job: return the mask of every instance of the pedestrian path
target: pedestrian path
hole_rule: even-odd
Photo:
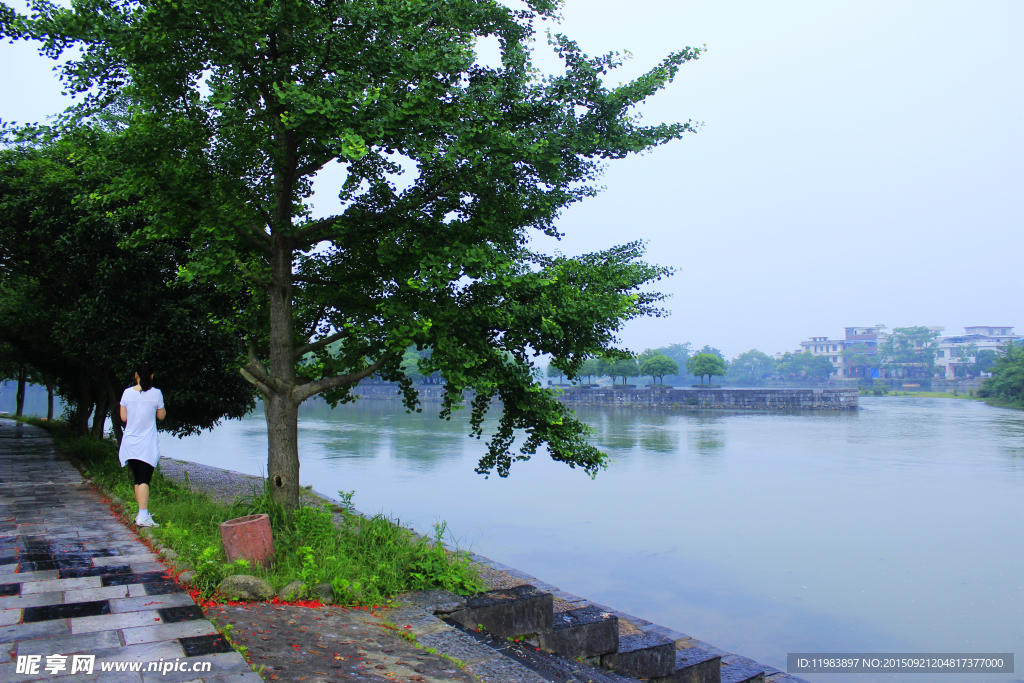
[[[165,575],[165,568],[133,532],[120,523],[102,498],[71,464],[58,453],[46,431],[0,417],[0,682],[53,680],[146,683],[155,682],[258,683],[262,680],[224,640],[187,593]]]

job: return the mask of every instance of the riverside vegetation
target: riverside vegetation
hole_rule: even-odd
[[[486,589],[476,569],[464,552],[447,550],[441,541],[447,526],[435,524],[434,537],[429,540],[401,526],[399,522],[380,515],[367,518],[355,513],[345,505],[330,507],[305,503],[290,513],[265,491],[254,490],[252,494],[231,504],[221,504],[200,493],[193,492],[163,476],[158,467],[152,479],[151,508],[162,521],[161,527],[150,529],[152,536],[177,554],[176,564],[192,566],[196,573],[191,583],[204,598],[216,597],[216,588],[228,575],[245,574],[261,577],[277,590],[296,580],[308,587],[300,597],[313,597],[311,587],[330,583],[335,605],[380,605],[399,592],[440,588],[466,595]],[[61,450],[79,461],[84,474],[121,499],[132,517],[137,511],[133,498],[133,482],[129,470],[118,465],[116,440],[77,436],[64,422],[23,418],[25,422],[48,430]],[[276,554],[270,568],[255,567],[245,560],[228,563],[220,540],[219,523],[235,518],[260,512],[270,515]]]

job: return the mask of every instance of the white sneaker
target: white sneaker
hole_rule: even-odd
[[[135,523],[137,526],[148,527],[157,527],[161,526],[152,518],[152,516],[148,513],[144,515],[140,514],[135,518]]]

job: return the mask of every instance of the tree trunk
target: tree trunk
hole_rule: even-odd
[[[23,415],[25,399],[27,370],[26,366],[22,365],[19,370],[17,381],[18,381],[16,392],[16,411],[15,416],[20,417]]]
[[[110,416],[112,423],[112,428],[119,447],[123,437],[123,429],[120,418],[119,401],[115,388],[112,383],[108,379],[106,384]]]
[[[275,393],[265,398],[264,404],[268,433],[268,472],[272,499],[289,510],[295,509],[299,502],[299,462],[297,442],[297,428],[298,408],[288,396]]]
[[[298,406],[290,395],[295,386],[295,347],[291,289],[292,269],[292,248],[286,237],[279,235],[275,237],[274,254],[271,260],[272,283],[268,287],[268,299],[270,319],[270,365],[271,393],[264,395],[265,414],[268,426],[268,471],[272,499],[290,511],[299,506],[299,463],[297,443]],[[280,221],[290,220],[291,204],[286,210],[290,213],[279,216]]]
[[[103,431],[107,414],[107,407],[109,404],[109,398],[103,397],[95,404],[93,422],[91,430],[91,435],[93,438],[102,439],[103,435]]]
[[[54,387],[52,382],[47,382],[47,421],[53,421],[54,405]]]
[[[92,406],[91,377],[89,371],[82,369],[79,373],[79,394],[77,404],[77,423],[75,427],[77,436],[82,437],[87,436],[89,432],[89,418]]]

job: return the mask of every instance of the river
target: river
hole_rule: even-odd
[[[594,442],[612,456],[609,468],[594,479],[541,456],[514,464],[510,478],[485,478],[472,472],[485,443],[468,437],[465,410],[447,423],[436,417],[436,404],[425,404],[423,413],[407,415],[397,402],[365,401],[331,410],[321,403],[303,407],[300,422],[301,481],[327,494],[355,490],[354,505],[365,513],[383,512],[424,530],[443,519],[460,545],[567,590],[784,670],[787,652],[1014,652],[1021,671],[1024,643],[1024,413],[966,400],[868,397],[858,411],[783,413],[678,413],[599,408],[581,410],[579,416],[595,428]],[[164,455],[257,474],[266,468],[265,422],[259,414],[183,440],[162,437]],[[809,681],[924,681],[921,675],[807,674]],[[1022,681],[1021,675],[925,675],[928,681]]]

